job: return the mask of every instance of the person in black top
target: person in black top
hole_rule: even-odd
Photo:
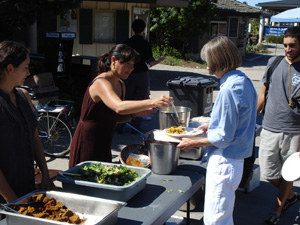
[[[130,76],[124,81],[126,86],[126,93],[125,100],[136,100],[149,99],[150,93],[150,85],[149,72],[149,68],[159,63],[165,59],[165,57],[155,60],[152,53],[152,49],[150,44],[145,38],[145,31],[146,23],[141,19],[135,19],[132,24],[132,28],[135,34],[129,39],[123,43],[128,45],[137,51],[140,55],[140,60],[134,66],[134,70]],[[138,129],[140,129],[140,125],[142,120],[141,116],[131,121],[131,124]]]
[[[29,68],[30,58],[28,49],[20,43],[12,41],[4,41],[0,43],[0,135],[0,199],[0,203],[9,203],[24,195],[29,193],[35,190],[35,179],[34,164],[36,163],[42,174],[42,183],[41,188],[45,190],[56,189],[50,178],[42,144],[39,137],[36,118],[33,112],[33,106],[28,92],[18,87],[23,85],[25,78],[30,75]]]

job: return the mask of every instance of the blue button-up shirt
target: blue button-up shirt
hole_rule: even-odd
[[[257,96],[256,91],[250,79],[245,74],[238,70],[232,70],[225,74],[220,81],[220,90],[212,110],[210,122],[208,129],[207,136],[211,144],[214,145],[206,148],[208,155],[209,156],[214,150],[225,157],[236,159],[242,159],[251,156],[252,152],[254,138],[256,119]]]

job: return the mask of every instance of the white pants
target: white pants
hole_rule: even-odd
[[[233,212],[235,201],[235,192],[237,189],[242,177],[243,171],[244,160],[229,159],[217,154],[213,154],[208,158],[208,163],[206,175],[205,200],[204,209],[204,225],[233,225]]]

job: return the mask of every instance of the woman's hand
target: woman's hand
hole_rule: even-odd
[[[50,179],[49,177],[45,177],[43,176],[41,185],[40,186],[41,189],[44,190],[56,190],[56,188],[54,184]]]
[[[176,147],[181,149],[185,151],[188,151],[196,146],[196,141],[194,140],[192,140],[188,138],[182,138],[181,142],[176,146]]]
[[[205,123],[201,125],[196,129],[201,130],[203,130],[203,133],[200,134],[205,135],[207,135],[207,132],[209,124],[207,123]]]
[[[168,96],[163,95],[159,97],[153,99],[154,101],[154,106],[157,107],[168,107],[171,102],[173,102],[173,98],[172,97],[168,97]]]

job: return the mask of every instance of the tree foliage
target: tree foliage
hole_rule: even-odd
[[[251,25],[251,29],[250,33],[255,35],[256,34],[260,33],[259,32],[259,25],[260,21],[259,23],[259,18],[251,18],[250,17],[249,22]]]
[[[17,29],[19,30],[32,24],[36,19],[39,11],[46,9],[47,11],[51,11],[55,14],[64,14],[65,10],[71,9],[78,8],[83,0],[0,0],[0,20],[3,26],[10,30],[13,29]]]
[[[210,22],[212,18],[216,17],[216,12],[215,10],[216,6],[212,3],[216,0],[191,0],[187,8],[175,8],[171,7],[161,8],[152,8],[150,14],[151,20],[150,27],[150,31],[152,34],[152,40],[155,45],[159,46],[163,46],[165,48],[175,48],[182,53],[186,52],[188,48],[188,43],[192,36],[193,37],[201,36],[208,31]]]

